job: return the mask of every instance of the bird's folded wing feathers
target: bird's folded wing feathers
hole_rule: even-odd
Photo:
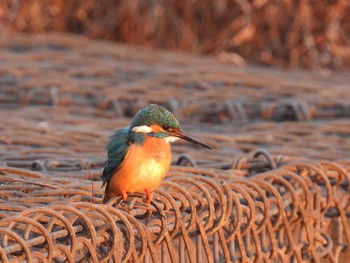
[[[123,161],[128,152],[129,148],[129,144],[128,142],[129,136],[128,130],[126,127],[125,129],[116,131],[110,138],[110,142],[107,146],[108,154],[108,158],[106,162],[105,163],[103,173],[102,172],[103,185],[111,178],[114,173],[119,167]]]

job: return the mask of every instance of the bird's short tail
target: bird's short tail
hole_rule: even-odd
[[[111,197],[109,195],[109,190],[108,192],[109,185],[108,181],[105,188],[105,195],[104,193],[103,203],[109,202],[108,201]],[[103,186],[105,183],[101,186],[103,187]]]

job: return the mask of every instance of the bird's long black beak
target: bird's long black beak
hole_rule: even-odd
[[[178,138],[186,140],[192,143],[200,145],[209,149],[213,149],[212,146],[209,145],[205,143],[199,139],[192,135],[182,130],[171,130],[173,131],[168,132],[171,136],[178,137]]]

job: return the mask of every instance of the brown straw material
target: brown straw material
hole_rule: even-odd
[[[318,73],[289,72],[268,69],[232,67],[212,59],[172,53],[138,50],[132,47],[88,40],[84,38],[58,34],[33,36],[20,36],[0,40],[0,218],[0,262],[7,262],[264,262],[319,261],[326,262],[345,262],[350,242],[349,215],[350,145],[348,141],[350,133],[348,75],[327,76],[324,71]],[[114,130],[127,126],[131,117],[138,109],[152,102],[162,104],[172,110],[179,118],[184,127],[214,147],[212,151],[179,141],[172,145],[173,163],[168,175],[161,186],[153,192],[154,199],[149,207],[144,204],[145,194],[135,193],[123,204],[119,196],[102,205],[103,191],[100,177],[106,156],[105,147],[108,137]]]
[[[152,48],[162,48],[206,54],[216,54],[221,60],[240,65],[250,62],[287,67],[302,67],[313,68],[326,67],[335,68],[350,67],[349,37],[348,33],[350,29],[349,17],[350,7],[348,0],[326,1],[309,1],[287,0],[281,1],[253,0],[224,0],[212,1],[208,0],[196,1],[175,0],[153,1],[135,0],[131,2],[127,0],[111,1],[90,0],[86,1],[74,0],[41,0],[21,1],[1,0],[0,5],[0,26],[3,31],[9,33],[17,32],[36,33],[57,31],[83,34],[93,38],[113,40],[142,45]]]

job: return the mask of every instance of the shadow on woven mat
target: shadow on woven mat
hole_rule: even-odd
[[[349,197],[350,161],[347,155],[350,151],[349,88],[346,74],[332,76],[325,72],[314,73],[290,72],[257,68],[239,68],[218,62],[214,59],[173,53],[145,51],[138,48],[88,40],[77,36],[55,35],[20,36],[0,40],[0,216],[0,257],[3,262],[19,261],[38,262],[228,262],[289,262],[293,261],[340,262],[347,257],[350,240],[349,217]],[[185,127],[215,147],[212,152],[181,141],[173,144],[173,165],[161,187],[154,192],[154,200],[150,206],[145,206],[143,194],[133,194],[126,203],[119,204],[120,198],[113,199],[108,205],[101,204],[102,194],[100,175],[106,156],[104,148],[108,137],[114,130],[127,126],[134,112],[152,101],[168,107],[180,118]]]

